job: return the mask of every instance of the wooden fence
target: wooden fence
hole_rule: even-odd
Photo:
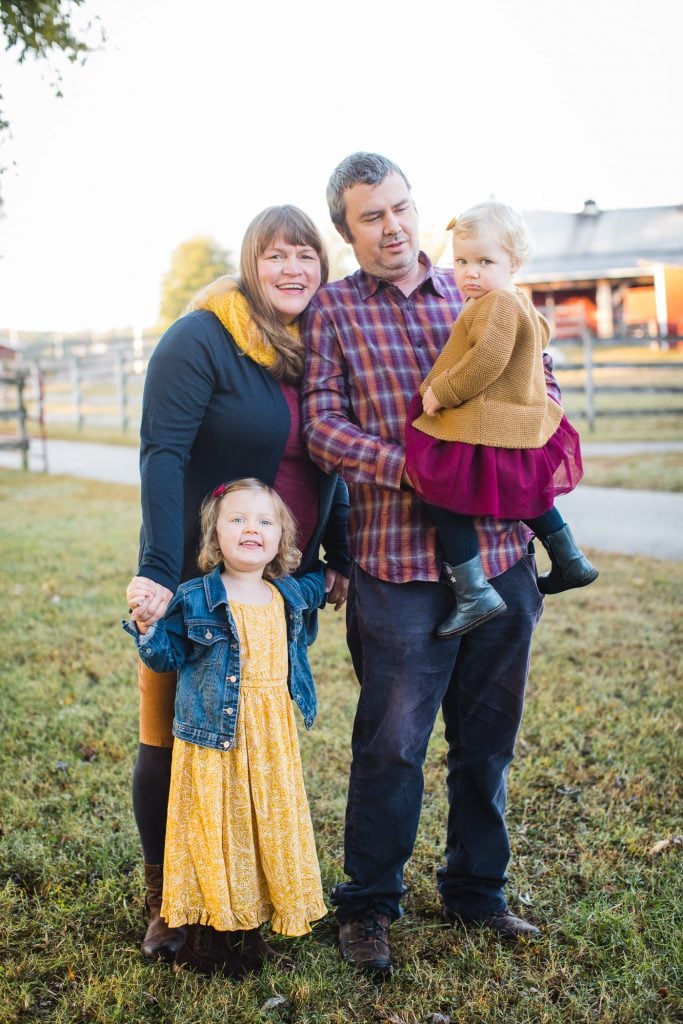
[[[25,394],[26,383],[30,372],[26,369],[0,371],[0,387],[3,399],[0,408],[0,420],[3,424],[3,428],[0,434],[0,449],[7,450],[19,451],[21,456],[21,463],[24,470],[28,470],[29,435],[27,423],[28,415]],[[5,431],[5,423],[9,429]]]
[[[71,425],[81,432],[88,427],[136,434],[139,428],[145,373],[152,345],[141,346],[132,342],[101,352],[70,353],[59,359],[52,354],[47,358],[34,357],[20,369],[10,373],[22,378],[19,403],[0,404],[0,414],[6,420],[13,420],[20,443],[27,419],[44,420],[48,426]],[[608,348],[643,347],[643,342],[625,338],[598,342],[586,331],[572,343],[563,342],[554,348],[556,372],[570,416],[585,418],[591,431],[598,416],[683,415],[683,361],[673,353],[661,352],[661,357],[646,360],[602,359],[601,352]],[[627,395],[628,401],[619,403]]]
[[[602,358],[601,352],[632,347],[642,348],[642,341],[629,339],[611,339],[597,341],[587,330],[580,333],[580,351],[570,345],[570,352],[581,351],[582,359],[566,358],[562,346],[557,346],[554,371],[562,389],[563,403],[572,417],[584,417],[590,431],[594,430],[596,417],[614,417],[683,415],[683,359],[667,357],[670,350],[676,349],[681,342],[679,338],[663,339],[655,344],[662,354],[659,359],[649,359]],[[625,402],[625,396],[630,396],[631,401]]]

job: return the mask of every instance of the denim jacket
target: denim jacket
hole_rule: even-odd
[[[200,745],[228,751],[234,746],[240,693],[240,649],[239,638],[220,576],[221,565],[207,575],[190,580],[180,585],[163,618],[142,635],[133,622],[123,622],[123,628],[136,639],[139,654],[144,663],[157,672],[178,670],[173,736]],[[301,712],[307,729],[311,728],[317,712],[316,692],[307,654],[307,637],[303,614],[305,610],[322,606],[326,597],[323,572],[317,571],[297,579],[287,576],[271,581],[284,597],[288,643],[288,689]]]

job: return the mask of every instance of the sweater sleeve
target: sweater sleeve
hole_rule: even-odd
[[[476,396],[497,379],[507,366],[514,348],[520,313],[518,304],[510,293],[500,291],[478,300],[476,310],[468,331],[468,351],[456,364],[433,377],[430,382],[433,390],[442,405],[447,408],[453,408]]]
[[[193,443],[215,388],[216,372],[209,335],[208,313],[194,313],[180,319],[163,336],[152,355],[146,377],[143,400],[140,459],[142,519],[142,544],[138,573],[176,591],[182,571],[184,546],[184,488],[185,474]]]
[[[337,477],[332,505],[327,523],[322,539],[327,564],[332,568],[348,578],[350,576],[351,560],[349,552],[347,534],[349,511],[349,497],[347,485],[341,477]]]

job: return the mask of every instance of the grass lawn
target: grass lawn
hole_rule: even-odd
[[[356,975],[337,958],[333,920],[321,921],[311,937],[281,941],[298,963],[291,976],[271,969],[241,984],[174,975],[168,965],[146,965],[140,958],[142,871],[128,793],[136,742],[136,699],[133,646],[120,628],[126,582],[136,563],[138,511],[134,488],[0,470],[3,620],[0,677],[2,811],[0,821],[0,1023],[43,1021],[58,1024],[265,1022],[360,1024],[509,1024],[674,1022],[683,1020],[683,823],[681,819],[681,564],[600,553],[601,580],[586,590],[549,599],[535,642],[527,708],[510,781],[509,823],[513,853],[508,891],[512,907],[544,928],[540,942],[507,948],[484,933],[452,931],[441,924],[433,877],[442,853],[445,814],[443,741],[437,729],[429,750],[423,815],[417,845],[407,871],[406,915],[392,930],[397,972],[384,987]],[[325,611],[313,657],[321,703],[319,722],[300,739],[326,889],[342,877],[342,830],[350,732],[357,688],[345,649],[342,617]],[[265,1005],[276,995],[287,999],[278,1011]]]
[[[585,474],[581,485],[607,487],[630,488],[659,491],[678,492],[683,491],[683,452],[645,452],[641,454],[610,456],[599,456],[584,454],[583,461]]]

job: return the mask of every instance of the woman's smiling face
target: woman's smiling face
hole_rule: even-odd
[[[305,310],[321,283],[321,269],[319,256],[311,246],[302,246],[289,244],[280,237],[276,237],[258,258],[258,275],[264,294],[272,305],[283,324],[290,324]]]

